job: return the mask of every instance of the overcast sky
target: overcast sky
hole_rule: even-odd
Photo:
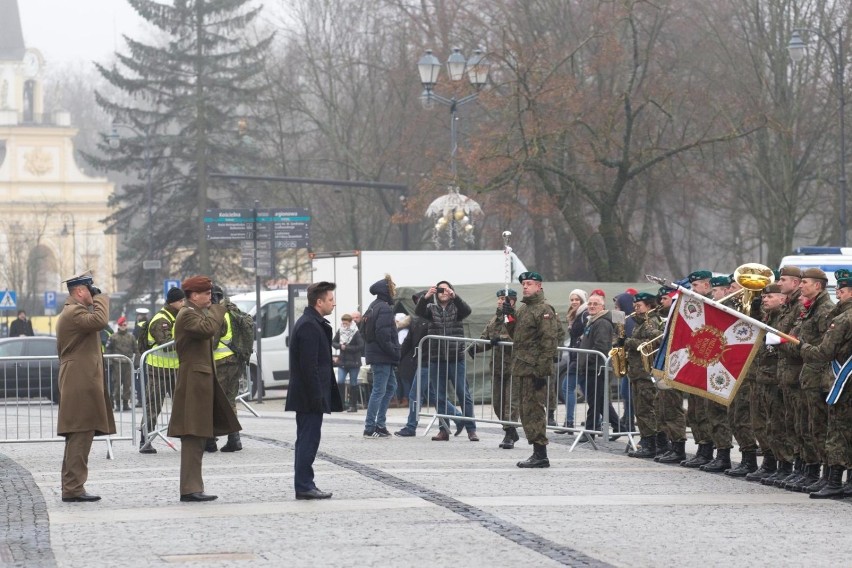
[[[48,64],[53,65],[74,62],[102,61],[110,58],[111,54],[117,50],[125,51],[121,34],[133,35],[141,30],[144,22],[124,0],[18,0],[25,45],[41,50]]]

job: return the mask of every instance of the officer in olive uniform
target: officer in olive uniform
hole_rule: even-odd
[[[491,350],[491,358],[490,362],[492,389],[492,404],[496,414],[500,420],[516,422],[518,418],[518,406],[520,398],[520,392],[519,381],[512,381],[512,345],[499,347],[499,342],[512,342],[506,327],[503,305],[507,300],[514,309],[517,298],[517,291],[508,288],[508,296],[506,289],[502,288],[496,291],[497,301],[496,314],[490,319],[479,339],[489,340],[490,344],[473,343],[467,352],[472,356],[474,352],[482,352]],[[519,436],[515,427],[503,425],[504,437],[498,447],[505,449],[512,449]]]
[[[826,463],[825,444],[828,419],[828,408],[825,401],[829,385],[830,370],[828,364],[821,361],[811,362],[804,361],[799,377],[802,396],[800,413],[802,432],[802,459],[804,463],[804,474],[797,482],[788,484],[785,488],[794,491],[817,492],[828,483],[828,466],[820,479],[820,465]],[[804,342],[815,346],[819,345],[831,322],[831,315],[834,305],[825,289],[827,282],[826,274],[820,268],[809,268],[803,271],[801,284],[802,308],[797,324],[792,334]],[[790,344],[783,344],[787,349],[796,350],[797,346]]]
[[[140,441],[140,454],[156,454],[156,450],[151,444],[150,434],[155,431],[157,422],[166,394],[173,396],[179,365],[178,357],[174,345],[150,355],[145,362],[148,368],[145,389],[146,413],[143,425],[144,429]],[[147,341],[149,349],[158,345],[163,345],[172,341],[174,324],[178,313],[185,303],[185,293],[179,288],[171,288],[166,295],[166,304],[151,319],[147,329]]]
[[[627,375],[630,382],[631,396],[634,405],[636,421],[641,437],[639,450],[627,452],[630,457],[643,458],[654,458],[657,454],[658,441],[661,449],[667,446],[667,436],[659,427],[656,411],[656,396],[659,391],[654,385],[649,374],[645,369],[638,349],[639,345],[655,338],[661,334],[662,323],[655,311],[657,306],[655,295],[644,292],[633,295],[634,313],[631,317],[636,323],[631,337],[626,339],[624,347],[627,359]]]
[[[779,421],[778,416],[784,414],[783,399],[777,375],[779,356],[777,346],[764,344],[759,349],[751,367],[755,370],[750,402],[752,423],[756,439],[763,450],[763,461],[759,469],[745,475],[746,481],[759,481],[772,475],[777,471],[778,461],[786,454],[780,444],[778,433],[772,429],[773,421]],[[777,329],[783,316],[782,308],[786,298],[778,284],[772,284],[764,288],[761,299],[761,317],[763,322],[772,327]]]
[[[524,272],[518,277],[523,289],[522,304],[515,313],[510,302],[503,302],[504,314],[508,316],[507,330],[513,341],[513,363],[512,372],[513,380],[519,382],[520,396],[520,418],[527,440],[534,448],[534,453],[527,460],[516,463],[519,468],[545,468],[549,466],[546,448],[548,441],[546,434],[546,410],[548,391],[548,380],[553,374],[559,346],[564,342],[564,333],[554,308],[545,302],[541,275],[535,272]]]
[[[681,462],[681,467],[696,468],[709,464],[713,459],[714,427],[707,407],[712,403],[708,399],[692,394],[687,394],[687,400],[688,404],[686,416],[686,421],[691,427],[694,440],[698,447],[696,454],[692,459]],[[698,270],[687,275],[693,291],[708,298],[712,298],[712,287],[710,281],[713,273],[708,270]],[[717,418],[716,425],[721,422]]]
[[[771,416],[770,430],[776,434],[777,447],[773,448],[778,464],[776,473],[761,480],[762,484],[783,487],[789,482],[795,481],[802,475],[803,467],[801,457],[802,445],[800,441],[800,430],[799,421],[801,394],[798,379],[803,363],[799,351],[784,349],[779,344],[777,374],[783,401],[783,411]],[[802,270],[794,266],[785,266],[780,269],[780,275],[777,281],[780,290],[786,297],[776,328],[785,333],[790,333],[797,322],[802,307],[799,301]]]
[[[831,322],[819,344],[802,343],[799,347],[805,364],[832,365],[832,383],[830,390],[828,408],[828,421],[824,452],[829,471],[827,481],[822,488],[809,494],[811,498],[817,499],[852,496],[852,483],[847,479],[846,486],[842,485],[842,476],[844,470],[852,467],[852,395],[848,386],[835,395],[852,370],[852,273],[847,270],[839,270],[834,273],[837,280],[836,294],[839,302],[831,311]]]
[[[236,398],[239,393],[239,385],[245,370],[245,366],[240,364],[229,345],[233,335],[231,313],[229,309],[225,314],[218,344],[215,347],[213,355],[217,379],[224,392],[232,409],[236,415]],[[242,446],[239,432],[228,433],[228,442],[219,450],[223,452],[234,452],[242,450]],[[224,304],[227,309],[229,302],[225,297],[223,289],[217,285],[213,285],[211,293],[211,304]],[[212,452],[217,451],[216,438],[206,440],[205,451]]]
[[[658,390],[656,411],[660,430],[665,433],[671,442],[671,449],[655,457],[654,461],[666,464],[679,464],[686,459],[685,451],[686,437],[686,413],[683,406],[683,391],[671,388]],[[661,287],[658,292],[658,300],[662,311],[661,315],[668,317],[675,295],[674,291],[665,287]]]

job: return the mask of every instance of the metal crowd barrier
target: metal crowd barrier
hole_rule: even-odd
[[[178,375],[178,368],[170,368],[162,365],[172,360],[176,360],[177,355],[174,349],[174,340],[162,345],[155,346],[142,354],[140,358],[139,380],[141,388],[140,398],[142,403],[143,414],[140,427],[140,449],[150,447],[158,437],[171,449],[178,450],[174,443],[168,438],[167,433],[172,411],[173,397]],[[247,365],[240,381],[240,389],[236,400],[255,416],[260,416],[245,399],[251,397],[251,385],[249,369]]]
[[[0,357],[0,396],[0,443],[53,442],[64,442],[65,438],[57,434],[58,409],[61,402],[59,392],[59,356],[17,357]],[[121,400],[122,385],[127,383],[124,373],[128,373],[132,377],[134,373],[133,361],[124,355],[111,354],[105,356],[105,387],[110,394],[111,403],[114,407],[116,396]],[[133,440],[136,423],[136,416],[131,403],[131,411],[114,412],[116,435],[98,436],[94,439],[107,442],[107,459],[113,458],[112,441]],[[118,393],[111,389],[111,385],[117,385]]]
[[[415,375],[417,399],[412,402],[417,416],[431,419],[424,435],[437,423],[451,432],[450,421],[460,428],[472,422],[519,427],[520,402],[510,369],[505,368],[505,355],[511,348],[512,342],[501,342],[494,346],[487,340],[430,335],[423,338],[418,346],[418,367]],[[552,411],[556,424],[547,426],[547,430],[557,434],[575,433],[571,451],[584,439],[597,450],[595,438],[627,437],[629,447],[636,448],[629,406],[629,386],[613,385],[610,358],[600,352],[573,348],[561,347],[558,355],[569,354],[576,358],[576,373],[559,372],[559,365],[555,361],[546,386],[545,404],[548,411]],[[477,351],[472,359],[467,350]],[[576,394],[573,398],[570,389]]]

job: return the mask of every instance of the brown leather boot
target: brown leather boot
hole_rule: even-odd
[[[432,437],[432,441],[449,441],[450,437],[449,438],[449,433],[448,431],[444,429],[440,429],[438,434]]]

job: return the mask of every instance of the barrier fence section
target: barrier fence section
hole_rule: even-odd
[[[65,438],[57,434],[58,410],[61,402],[59,388],[59,359],[57,355],[43,356],[0,357],[0,377],[2,381],[0,388],[0,443],[37,442],[64,442]],[[104,384],[114,408],[119,400],[119,410],[114,411],[116,434],[95,437],[95,440],[106,441],[108,458],[112,459],[112,442],[123,440],[133,441],[136,424],[136,414],[133,408],[133,396],[125,390],[132,384],[135,371],[133,361],[126,356],[115,354],[104,355]],[[121,411],[121,402],[127,394],[129,402],[127,411]]]
[[[167,433],[172,411],[173,397],[178,375],[179,363],[173,341],[153,347],[142,354],[139,374],[140,382],[140,397],[143,411],[140,429],[140,450],[150,447],[158,438],[170,448],[177,451],[177,446],[168,438]],[[240,403],[255,416],[260,416],[245,399],[251,397],[250,369],[247,364],[240,378],[238,395],[235,401]]]
[[[417,397],[409,402],[412,415],[431,419],[425,436],[437,422],[440,428],[453,432],[449,422],[454,422],[456,436],[464,430],[475,431],[476,423],[491,423],[509,427],[520,427],[520,385],[512,375],[511,364],[512,342],[492,343],[488,340],[431,335],[423,338],[418,346],[418,368],[415,375],[416,387],[412,393]],[[571,450],[586,440],[596,449],[595,436],[612,439],[626,435],[629,448],[636,448],[631,416],[629,383],[614,380],[609,356],[596,351],[562,347],[550,373],[546,380],[544,401],[548,418],[547,430],[556,434],[576,434]]]

